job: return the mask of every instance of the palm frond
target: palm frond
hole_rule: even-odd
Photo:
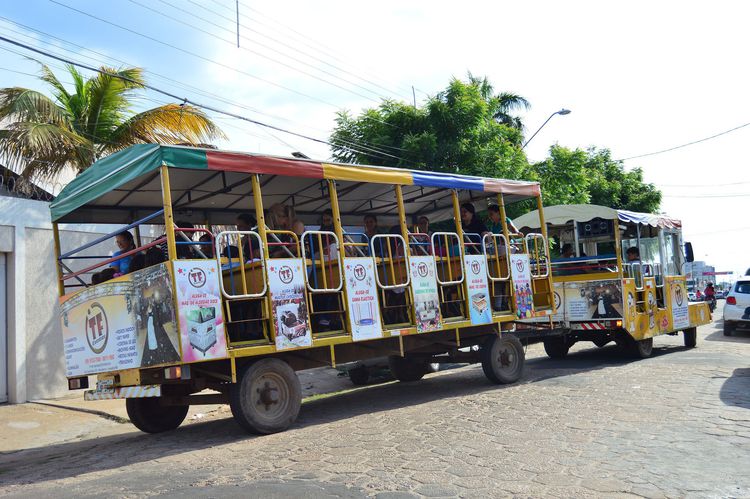
[[[41,74],[40,79],[50,85],[55,90],[55,96],[59,102],[64,103],[70,98],[70,94],[62,83],[47,65],[41,64],[41,68],[40,70]]]
[[[64,110],[48,97],[41,93],[36,91],[20,87],[0,88],[0,121],[6,121],[13,122],[18,121],[47,122],[59,125],[68,122],[68,117]]]
[[[150,143],[173,144],[183,143],[196,144],[209,143],[217,139],[222,139],[226,137],[219,127],[204,113],[199,109],[189,105],[170,104],[151,109],[133,116],[120,126],[110,135],[110,144],[103,148],[109,153],[136,143]]]

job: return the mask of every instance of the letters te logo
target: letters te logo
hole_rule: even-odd
[[[92,351],[97,354],[102,353],[106,347],[108,339],[109,328],[106,313],[100,304],[95,302],[91,306],[87,311],[85,319],[85,329],[87,342]]]
[[[428,275],[428,269],[426,264],[422,262],[420,262],[417,267],[417,271],[420,277],[425,277]]]
[[[356,279],[361,281],[365,278],[366,274],[365,268],[361,265],[357,264],[354,268],[354,275]]]
[[[206,281],[206,274],[202,269],[198,268],[192,268],[188,273],[188,278],[191,285],[196,288],[199,288],[205,285]]]
[[[280,280],[285,284],[289,284],[293,280],[294,274],[292,269],[288,266],[283,266],[279,269],[278,273]]]
[[[471,264],[471,269],[474,274],[477,275],[480,273],[480,266],[478,262],[477,261],[473,261]]]

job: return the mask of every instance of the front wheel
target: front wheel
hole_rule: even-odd
[[[188,412],[189,406],[174,405],[162,405],[159,397],[148,397],[146,398],[130,398],[126,399],[126,409],[128,416],[133,424],[140,430],[147,433],[159,433],[176,429],[184,420]]]
[[[697,343],[697,328],[693,327],[683,330],[684,340],[685,347],[692,348],[696,347]]]
[[[238,375],[238,381],[231,386],[229,393],[230,408],[237,423],[251,433],[262,434],[276,433],[286,430],[297,418],[301,404],[301,385],[295,372],[286,362],[273,358],[265,358],[244,367]]]
[[[481,348],[480,353],[483,371],[488,379],[492,382],[498,384],[507,384],[516,382],[522,376],[525,360],[525,355],[522,344],[517,337],[511,335],[491,336]]]
[[[641,359],[650,357],[652,353],[653,345],[653,338],[648,338],[640,340],[633,340],[632,348],[632,352],[635,357]]]

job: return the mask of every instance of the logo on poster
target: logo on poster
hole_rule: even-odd
[[[85,319],[85,330],[87,342],[92,351],[97,354],[102,353],[106,347],[109,333],[108,326],[108,321],[104,310],[99,303],[94,302],[87,311]]]
[[[471,264],[471,269],[474,274],[477,275],[480,273],[480,266],[478,262],[476,261],[472,261]]]
[[[199,288],[205,285],[206,281],[206,274],[202,269],[198,268],[192,268],[188,273],[188,278],[191,285],[196,288]]]
[[[420,262],[417,266],[417,271],[419,276],[424,277],[428,276],[428,268],[426,264],[424,262]]]
[[[554,293],[554,297],[555,311],[558,311],[561,305],[561,298],[560,294],[556,291]]]
[[[519,260],[516,260],[516,267],[518,272],[521,273],[523,272],[525,267],[524,264],[523,260]]]
[[[361,281],[365,278],[366,274],[365,268],[360,264],[359,264],[354,267],[354,275],[356,279]]]
[[[682,306],[684,299],[682,288],[679,284],[675,288],[674,292],[675,296],[675,300],[678,306]]]
[[[280,267],[278,272],[279,278],[285,285],[291,283],[294,277],[294,273],[292,269],[288,266]]]

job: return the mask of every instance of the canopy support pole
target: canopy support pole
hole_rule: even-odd
[[[168,254],[169,260],[177,260],[177,255],[175,237],[174,223],[172,209],[172,201],[168,168],[165,164],[160,167],[160,174],[162,190],[163,205]]]
[[[58,293],[60,297],[65,296],[65,288],[63,280],[63,275],[61,265],[60,256],[61,248],[60,243],[59,228],[57,223],[53,223],[54,248],[55,254],[55,263],[57,278]]]

